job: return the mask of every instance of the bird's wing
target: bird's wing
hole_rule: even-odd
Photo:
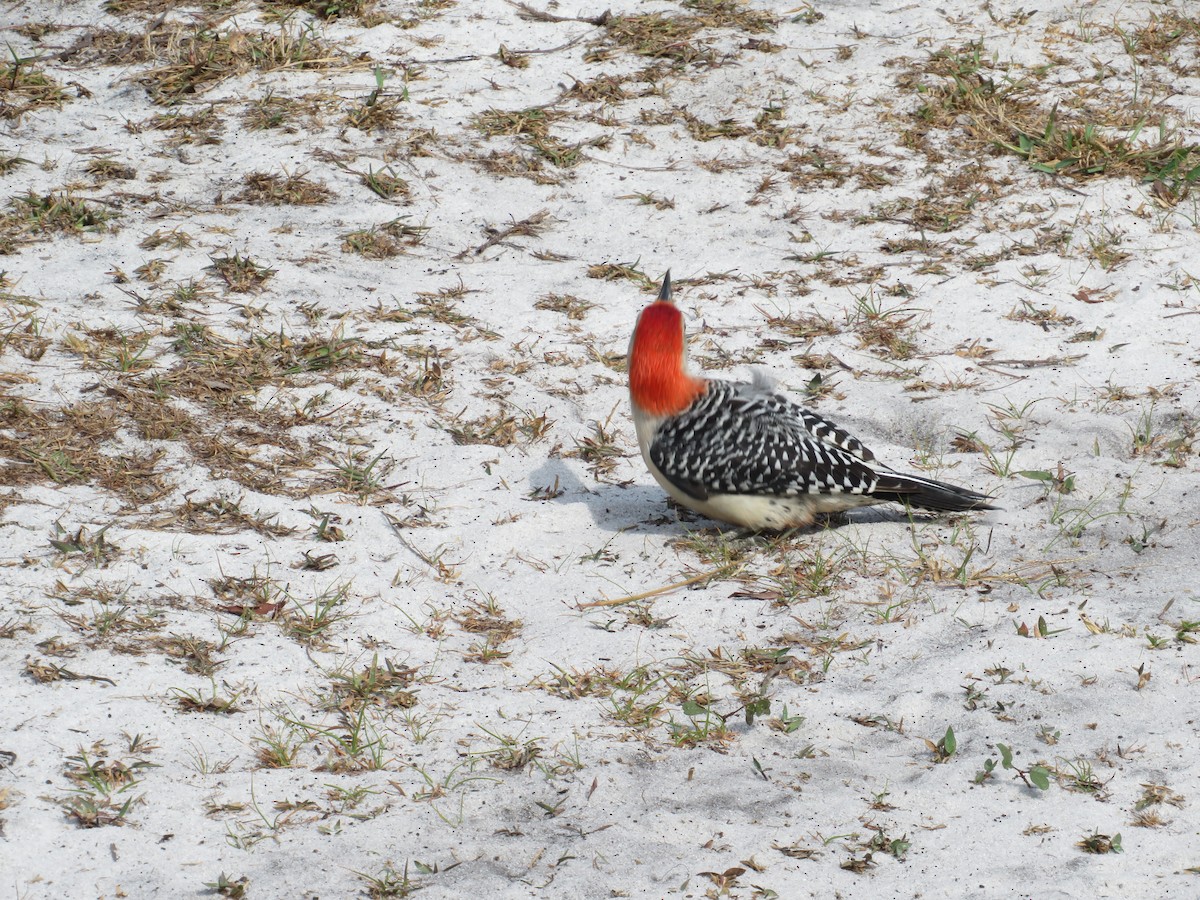
[[[769,374],[761,370],[754,370],[752,383],[733,383],[729,385],[736,394],[748,397],[757,396],[770,403],[786,407],[791,414],[801,420],[811,436],[819,441],[832,445],[846,451],[864,462],[873,462],[875,455],[856,438],[844,429],[824,417],[793,402],[776,390],[776,383]]]
[[[840,427],[816,413],[792,403],[785,398],[778,397],[798,412],[808,431],[820,441],[843,450],[862,461],[868,463],[875,460],[875,455],[856,438]]]
[[[874,457],[857,440],[820,416],[803,409],[780,394],[752,385],[710,381],[706,392],[686,412],[662,424],[650,449],[650,458],[667,479],[690,496],[702,500],[714,494],[754,494],[793,496],[808,493],[872,493],[882,477],[866,463]]]

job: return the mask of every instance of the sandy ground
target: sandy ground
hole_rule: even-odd
[[[0,735],[0,892],[13,898],[230,897],[1194,897],[1200,894],[1197,535],[1197,373],[1200,21],[1187,3],[829,2],[746,6],[723,0],[515,5],[497,0],[309,4],[64,0],[0,6],[8,57],[0,71],[0,659],[5,727]],[[940,520],[879,507],[801,534],[746,538],[669,506],[638,457],[622,374],[630,326],[669,266],[689,320],[694,361],[717,377],[748,377],[756,366],[863,439],[886,463],[995,493],[1002,511]]]

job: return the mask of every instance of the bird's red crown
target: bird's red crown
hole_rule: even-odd
[[[642,311],[636,326],[629,353],[629,375],[631,399],[639,408],[653,416],[675,415],[685,410],[705,391],[705,381],[689,374],[685,367],[684,324],[682,315],[671,301],[670,277],[668,272],[658,299]]]

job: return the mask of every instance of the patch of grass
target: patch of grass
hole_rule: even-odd
[[[818,313],[774,313],[758,308],[771,328],[793,338],[810,341],[818,337],[839,335],[843,329],[831,319]]]
[[[123,825],[134,806],[144,802],[144,798],[131,793],[139,782],[138,773],[154,764],[137,756],[121,759],[109,759],[105,742],[97,742],[87,749],[80,748],[77,755],[68,757],[66,774],[75,785],[72,796],[63,802],[66,812],[80,827],[89,828]],[[140,735],[130,739],[130,754],[138,754],[156,749],[154,745],[143,740]]]
[[[375,653],[370,664],[357,671],[340,671],[332,673],[330,687],[330,704],[340,709],[349,710],[362,705],[370,705],[385,709],[411,709],[418,704],[417,694],[413,688],[419,676],[418,668],[400,666],[389,660],[380,661],[379,656]]]
[[[260,292],[267,282],[277,271],[235,251],[232,256],[211,257],[212,268],[225,282],[229,290],[236,293]]]
[[[560,294],[550,293],[544,295],[535,302],[534,306],[538,309],[562,313],[567,319],[577,321],[585,318],[589,310],[596,306],[591,302],[569,294]]]
[[[326,203],[334,197],[333,192],[323,184],[308,179],[305,172],[276,174],[264,172],[254,172],[245,177],[243,190],[234,199],[249,203],[260,203],[298,205],[312,205]]]
[[[218,115],[212,105],[188,111],[178,106],[169,112],[153,115],[145,124],[157,131],[168,132],[165,147],[176,148],[188,145],[199,146],[215,145],[220,143],[219,134],[225,127],[223,118]],[[127,124],[127,129],[134,131],[135,127]]]
[[[171,249],[186,249],[193,245],[192,235],[178,226],[168,229],[157,229],[138,244],[141,249],[154,250],[164,247]]]
[[[139,523],[139,527],[168,531],[175,531],[193,534],[234,534],[251,531],[266,537],[283,537],[295,534],[297,529],[274,522],[277,514],[256,514],[242,509],[240,501],[219,496],[202,500],[193,500],[189,494],[181,505]]]
[[[1012,321],[1033,323],[1048,331],[1049,327],[1069,326],[1078,324],[1078,319],[1067,314],[1059,313],[1057,307],[1046,308],[1039,307],[1027,300],[1021,299],[1018,307],[1015,307],[1004,317]]]
[[[154,637],[149,642],[152,647],[163,652],[169,660],[180,662],[186,672],[206,678],[211,678],[218,667],[224,664],[225,660],[215,659],[213,655],[218,649],[216,644],[200,638],[172,634],[165,637]]]
[[[402,216],[387,222],[344,234],[341,248],[342,252],[358,254],[368,259],[385,259],[404,254],[407,250],[423,243],[430,228],[408,224]]]
[[[610,16],[604,24],[605,36],[590,49],[585,57],[589,62],[602,60],[618,49],[649,58],[667,60],[675,64],[684,65],[710,62],[715,54],[707,44],[692,41],[704,25],[697,17],[665,14],[656,12],[638,15]]]
[[[610,475],[616,469],[619,460],[628,457],[613,431],[612,421],[615,410],[603,421],[596,420],[592,422],[589,432],[582,437],[575,440],[575,449],[563,455],[581,459],[588,465],[589,471],[597,480]]]
[[[697,141],[704,142],[719,139],[735,139],[754,134],[754,128],[738,123],[734,118],[727,118],[712,122],[706,121],[684,109],[679,109],[678,114],[682,119],[689,134]]]
[[[389,165],[377,172],[373,168],[369,168],[367,173],[361,175],[361,181],[374,193],[384,199],[393,199],[397,197],[408,197],[410,190],[407,181],[398,175]]]
[[[1177,76],[1192,77],[1196,71],[1196,51],[1200,46],[1200,18],[1186,15],[1183,11],[1168,10],[1152,13],[1142,24],[1126,27],[1114,24],[1112,28],[1122,42],[1127,53],[1140,64],[1146,66],[1164,66]]]
[[[366,27],[372,27],[377,21],[375,0],[266,0],[265,5],[269,7],[279,7],[286,11],[293,10],[303,10],[321,19],[330,20],[346,17],[355,17]]]
[[[384,485],[384,478],[394,465],[394,461],[386,458],[386,450],[372,456],[366,450],[359,448],[350,448],[342,460],[335,463],[336,476],[335,483],[338,488],[354,495],[364,504],[371,498],[383,501],[395,500],[389,488]]]
[[[550,124],[562,115],[551,109],[537,107],[518,110],[505,111],[492,108],[476,116],[474,126],[487,137],[504,136],[525,136],[537,138],[543,138],[547,135]]]
[[[493,731],[481,726],[482,730],[492,738],[496,746],[480,751],[473,751],[472,755],[486,760],[491,767],[503,771],[520,771],[534,763],[542,756],[544,751],[539,738],[522,739],[518,736],[509,735],[499,731]]]
[[[303,113],[314,113],[316,104],[309,102],[308,98],[300,99],[278,95],[269,90],[265,95],[250,101],[243,110],[242,121],[247,128],[257,131],[276,129],[282,129],[290,133],[294,131],[293,120]]]
[[[550,134],[550,124],[563,115],[545,106],[509,111],[490,109],[476,117],[474,124],[476,128],[488,137],[513,136],[520,138],[521,142],[533,152],[532,163],[527,159],[522,165],[527,168],[539,169],[539,160],[545,160],[558,168],[570,168],[581,162],[583,148],[590,146],[605,146],[610,139],[606,134],[580,143],[568,144]],[[507,174],[520,174],[515,171]]]
[[[918,326],[918,311],[900,306],[888,308],[871,290],[855,297],[855,308],[847,314],[847,323],[858,338],[862,348],[872,350],[891,359],[909,359],[916,355],[917,349],[915,338]]]
[[[36,361],[42,358],[51,345],[51,341],[42,335],[42,321],[33,311],[14,314],[12,323],[8,330],[0,333],[0,353],[11,347],[20,355],[31,361]],[[7,301],[17,303],[27,298],[19,298],[14,295],[5,293],[0,285],[0,304]]]
[[[637,268],[639,260],[632,263],[616,263],[606,262],[589,266],[586,271],[587,277],[607,281],[624,279],[634,282],[644,291],[651,292],[658,292],[660,284]],[[677,287],[684,282],[675,280],[672,285]]]
[[[63,341],[64,349],[85,359],[87,367],[123,374],[134,374],[148,370],[154,366],[154,358],[147,355],[153,335],[146,332],[126,332],[111,328],[88,329],[83,335],[68,332]]]
[[[403,85],[399,93],[385,93],[386,71],[378,67],[375,70],[377,85],[361,102],[350,107],[345,114],[344,122],[346,126],[364,131],[381,130],[394,127],[400,118],[401,104],[408,99],[408,79],[419,75],[419,71],[414,68],[403,68]]]
[[[790,153],[778,164],[778,169],[788,175],[789,182],[796,187],[817,187],[823,184],[838,186],[843,184],[853,176],[854,170],[846,157],[834,147],[822,144],[805,147]]]
[[[520,437],[516,416],[507,409],[502,409],[496,412],[468,420],[459,415],[444,427],[458,445],[471,445],[484,444],[497,447],[506,447],[517,443]]]
[[[57,592],[58,599],[71,604],[83,603],[82,597],[92,595],[93,601],[87,613],[81,614],[63,612],[58,614],[61,620],[82,636],[89,647],[96,647],[111,643],[118,635],[131,633],[146,636],[148,632],[157,631],[165,625],[160,615],[135,612],[127,603],[124,592],[117,592],[107,588],[95,586],[73,594],[61,590]]]
[[[177,706],[185,712],[194,713],[204,712],[230,715],[243,711],[237,704],[242,692],[232,692],[228,695],[223,695],[213,680],[207,692],[200,689],[188,690],[177,688],[171,689]]]
[[[22,166],[30,164],[29,160],[14,154],[9,154],[4,152],[0,152],[0,177],[7,176]]]
[[[58,108],[68,99],[60,85],[39,66],[37,57],[21,57],[10,46],[8,52],[9,60],[0,70],[0,120],[12,121],[17,120],[27,113],[46,107]]]
[[[215,882],[206,882],[205,886],[217,895],[235,900],[242,900],[246,897],[246,893],[249,883],[249,878],[245,876],[237,877],[230,876],[222,871]]]
[[[1088,853],[1097,854],[1118,853],[1122,852],[1122,839],[1120,834],[1110,835],[1095,832],[1078,841],[1076,845]]]
[[[743,0],[682,0],[682,7],[693,11],[698,22],[705,27],[713,27],[728,28],[751,33],[763,33],[773,31],[780,19],[770,12],[753,6]]]
[[[1114,105],[1110,91],[1103,94],[1104,104],[1094,103],[1086,92],[1046,92],[1041,89],[1041,70],[1027,70],[989,58],[979,41],[960,48],[943,48],[900,78],[901,88],[914,90],[922,101],[914,116],[918,122],[906,140],[921,143],[933,159],[945,155],[925,140],[929,129],[948,133],[958,149],[968,152],[983,146],[1024,159],[1034,171],[1080,179],[1102,176],[1131,176],[1151,185],[1155,195],[1167,202],[1178,202],[1200,179],[1200,145],[1187,143],[1164,119],[1160,110],[1134,98]]]
[[[169,489],[158,466],[162,451],[110,455],[103,452],[103,445],[116,436],[119,421],[116,406],[111,403],[80,403],[57,409],[33,410],[18,400],[0,400],[0,458],[11,463],[0,468],[0,484],[19,485],[48,480],[60,484],[95,483],[123,497],[132,505],[148,503],[164,495]]]
[[[86,232],[102,232],[112,226],[108,225],[117,215],[104,205],[75,196],[68,191],[39,194],[31,190],[24,195],[15,197],[10,202],[10,212],[0,217],[0,231],[15,232],[24,235],[38,234],[49,235],[60,233],[76,234]]]
[[[454,621],[467,633],[482,636],[482,642],[474,642],[463,655],[464,661],[485,664],[506,660],[510,653],[502,647],[519,634],[524,625],[520,620],[508,618],[494,598],[489,596],[480,601],[471,601],[466,610],[453,616]]]
[[[85,164],[84,169],[98,183],[103,183],[109,180],[133,180],[137,173],[134,167],[113,159],[102,158],[92,160]]]
[[[390,900],[390,898],[407,898],[420,890],[424,884],[409,878],[407,861],[402,871],[398,871],[389,863],[376,873],[355,873],[362,882],[367,896],[372,900]]]
[[[231,29],[223,32],[203,25],[190,32],[182,27],[148,37],[137,51],[124,53],[155,63],[152,68],[131,76],[142,84],[155,102],[168,105],[179,103],[205,91],[226,80],[252,71],[267,72],[278,70],[322,69],[353,64],[342,51],[325,43],[314,24],[296,25],[284,20],[274,29],[254,32]]]
[[[294,765],[303,745],[303,737],[293,728],[278,729],[268,726],[264,726],[260,735],[252,739],[257,746],[255,754],[260,767],[270,769],[290,768]]]

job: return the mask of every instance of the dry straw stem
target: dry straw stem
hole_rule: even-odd
[[[662,586],[648,591],[618,598],[576,603],[575,608],[579,610],[607,607],[612,607],[637,602],[644,599],[665,594],[696,583],[719,577],[735,571],[743,567],[745,563],[740,561],[715,568],[681,581]]]
[[[520,221],[516,221],[502,229],[488,228],[491,233],[488,239],[473,251],[474,255],[480,255],[486,250],[513,236],[539,236],[545,227],[545,223],[549,216],[549,210],[543,209]]]

